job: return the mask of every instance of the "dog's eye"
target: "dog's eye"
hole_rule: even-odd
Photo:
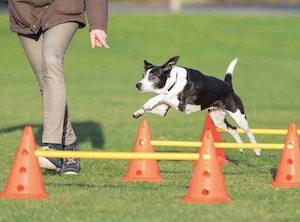
[[[152,73],[150,73],[149,76],[149,80],[154,80],[156,77],[156,75]]]

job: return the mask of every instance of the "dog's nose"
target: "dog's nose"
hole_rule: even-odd
[[[139,91],[142,85],[141,83],[137,83],[136,86],[136,87]]]

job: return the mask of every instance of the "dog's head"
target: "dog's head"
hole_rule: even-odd
[[[144,71],[142,80],[140,81],[136,84],[136,88],[140,91],[145,92],[153,92],[158,93],[165,88],[168,89],[169,85],[168,86],[168,81],[173,66],[176,64],[180,57],[179,56],[175,56],[167,61],[166,63],[161,66],[155,66],[145,60],[144,61],[144,67],[145,71]]]

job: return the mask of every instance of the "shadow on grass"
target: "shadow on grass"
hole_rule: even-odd
[[[91,142],[93,148],[96,149],[102,149],[105,143],[105,141],[103,133],[101,124],[98,123],[93,121],[87,121],[83,122],[72,122],[72,126],[76,134],[79,143],[86,142]],[[42,137],[43,127],[41,124],[36,124],[32,125],[29,125],[34,128],[38,128],[35,134],[36,141],[40,141]],[[15,126],[8,128],[0,130],[0,134],[5,133],[7,133],[24,129],[26,125],[17,125],[19,126]],[[38,146],[39,146],[43,145],[39,142],[37,142]]]
[[[62,187],[80,187],[93,188],[97,188],[102,186],[100,185],[87,184],[79,183],[45,183],[45,186],[49,186]]]
[[[231,163],[235,165],[243,165],[249,167],[256,167],[252,164],[250,164],[244,161],[232,159],[233,158],[226,158],[229,162],[230,163]]]
[[[113,184],[95,184],[79,183],[59,183],[53,182],[55,183],[48,183],[50,182],[43,184],[46,186],[63,187],[78,187],[95,188],[119,188],[126,187],[120,184],[117,185]]]
[[[272,175],[273,180],[274,182],[277,172],[277,168],[273,168],[270,170],[271,175]]]

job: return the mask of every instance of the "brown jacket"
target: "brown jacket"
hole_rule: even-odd
[[[10,27],[12,31],[21,34],[37,34],[40,30],[44,31],[56,25],[71,21],[79,23],[81,28],[86,27],[85,11],[90,25],[90,30],[99,29],[107,31],[108,15],[108,0],[9,0]]]

